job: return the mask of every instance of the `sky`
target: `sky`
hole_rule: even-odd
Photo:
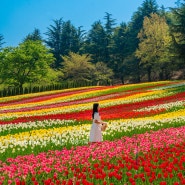
[[[45,34],[47,30],[50,25],[54,25],[52,20],[58,20],[61,18],[65,21],[70,20],[72,24],[76,27],[82,26],[85,31],[89,31],[91,29],[91,25],[96,21],[100,20],[103,24],[105,12],[112,14],[112,18],[116,20],[117,26],[122,22],[128,23],[130,21],[133,14],[142,4],[144,0],[0,0],[0,34],[3,35],[5,44],[2,46],[12,46],[14,47],[21,43],[26,36],[34,31],[35,28],[39,29],[43,38],[47,38]],[[172,7],[176,7],[177,0],[155,0],[160,8],[162,5],[166,8]]]

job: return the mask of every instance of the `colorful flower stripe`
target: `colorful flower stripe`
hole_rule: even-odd
[[[144,100],[141,102],[126,103],[121,105],[117,105],[116,108],[117,109],[119,109],[121,111],[133,111],[134,109],[136,112],[138,108],[140,112],[140,110],[141,108],[146,107],[153,106],[157,106],[161,104],[164,104],[164,102],[170,102],[174,103],[174,107],[175,106],[175,102],[179,100],[185,100],[185,92],[181,92],[183,93],[179,93],[170,95],[168,93],[168,96],[164,97],[155,98],[155,99]],[[110,109],[110,107],[106,107],[101,110],[101,113],[107,113],[107,114],[111,113],[111,109],[115,110],[114,109],[113,105]]]
[[[119,98],[130,97],[128,96],[139,94],[144,92],[138,91],[134,92],[126,93],[125,92],[119,93],[117,93],[105,95],[100,96],[91,98],[86,98],[79,100],[70,101],[68,102],[56,103],[45,105],[43,105],[31,107],[25,108],[27,107],[12,109],[14,110],[10,109],[0,110],[0,113],[4,113],[17,112],[25,112],[35,110],[39,110],[43,108],[46,109],[50,108],[54,108],[58,107],[71,105],[78,104],[82,104],[91,102],[98,102],[102,100],[112,100],[112,102],[115,98],[115,100]]]
[[[185,115],[178,114],[173,117],[169,118],[164,116],[162,120],[160,115],[153,117],[142,118],[132,119],[127,119],[113,120],[109,120],[109,127],[108,127],[106,132],[104,132],[104,135],[108,134],[109,135],[114,135],[114,133],[116,133],[120,131],[123,132],[130,132],[136,129],[141,129],[146,128],[150,130],[154,129],[156,124],[156,126],[158,126],[162,127],[168,124],[171,125],[185,122]],[[10,133],[12,130],[15,133],[21,132],[19,130],[22,132],[25,130],[42,129],[47,128],[53,128],[57,126],[57,125],[62,126],[74,125],[75,121],[74,120],[70,120],[50,119],[46,119],[42,121],[32,121],[24,123],[11,124],[7,124],[1,125],[0,129],[0,133]],[[86,129],[88,129],[90,125],[88,125]],[[82,123],[78,122],[79,126],[80,125]],[[79,130],[76,128],[75,128],[75,129]]]
[[[183,101],[176,101],[168,103],[161,104],[150,106],[136,110],[133,111],[144,111],[159,110],[164,109],[166,110],[174,108],[182,107],[185,106],[185,100],[181,100]]]
[[[22,150],[23,154],[25,150],[30,150],[30,148],[33,152],[34,150],[38,145],[40,149],[48,145],[52,146],[56,146],[65,147],[68,143],[76,145],[76,144],[84,142],[83,143],[83,144],[88,142],[87,139],[88,134],[89,136],[90,125],[86,126],[87,125],[81,125],[79,126],[73,126],[54,128],[44,129],[32,130],[28,132],[24,132],[10,135],[0,136],[0,150],[1,156],[3,153],[7,153],[7,151],[11,152],[12,154],[17,152],[21,152]],[[85,141],[82,140],[85,136]]]
[[[87,89],[90,87],[81,87],[77,88],[73,88],[67,89],[57,90],[49,91],[34,93],[19,95],[12,96],[6,97],[4,97],[0,98],[0,105],[5,103],[6,105],[6,102],[9,103],[16,101],[20,101],[20,100],[32,98],[36,97],[40,97],[59,93],[64,92],[68,92],[75,91],[73,92],[80,90]],[[94,88],[94,87],[95,86],[91,87]],[[100,87],[102,87],[101,85]]]
[[[7,102],[9,101],[2,103],[0,103],[0,106],[5,106],[9,105],[13,106],[11,105],[23,104],[33,102],[40,102],[48,100],[55,98],[67,96],[81,93],[86,92],[88,92],[92,90],[101,90],[110,88],[105,86],[103,87],[104,86],[100,86],[98,87],[92,87],[80,88],[80,89],[78,88],[77,90],[73,89],[70,90],[70,88],[67,92],[67,90],[63,91],[65,90],[60,91],[62,90],[56,91],[51,91],[51,94],[43,95],[39,95],[39,94],[36,96],[29,98],[31,97],[26,98],[11,102]]]
[[[162,113],[167,109],[163,108],[162,108],[154,110],[153,109],[149,110],[145,110],[141,111],[140,108],[151,106],[159,105],[164,103],[165,102],[171,102],[169,101],[175,102],[175,100],[180,100],[185,99],[185,93],[183,92],[177,94],[165,97],[153,99],[154,100],[147,100],[140,102],[128,103],[119,105],[115,105],[101,108],[101,114],[103,119],[125,118],[132,118],[146,116],[150,116],[156,114]],[[35,120],[54,119],[67,119],[86,120],[90,120],[91,118],[91,110],[84,110],[86,111],[77,112],[71,113],[73,112],[62,114],[63,113],[53,115],[41,116],[33,116],[30,118],[23,118],[23,117],[13,121],[12,123],[20,122],[24,122],[30,120]],[[177,105],[172,103],[171,103],[172,108],[173,107]],[[5,123],[11,123],[11,121],[6,121]],[[3,124],[4,122],[1,121],[0,124]],[[134,109],[138,109],[138,111],[136,110],[132,110]]]
[[[11,109],[19,108],[27,106],[28,107],[32,107],[41,105],[45,105],[55,103],[62,102],[66,102],[79,99],[83,99],[83,98],[95,96],[97,94],[101,92],[102,93],[106,93],[107,91],[107,89],[102,89],[104,90],[96,90],[90,91],[79,93],[78,92],[78,96],[75,94],[68,95],[66,98],[66,96],[58,97],[51,99],[49,99],[43,102],[31,102],[26,104],[22,103],[22,104],[11,105],[7,105],[1,108],[0,109],[3,110],[8,109],[6,110]]]
[[[179,178],[174,180],[184,181],[183,172],[185,168],[182,163],[185,162],[185,156],[181,155],[185,152],[185,127],[178,128],[165,129],[155,132],[136,135],[132,137],[123,137],[122,139],[110,142],[110,141],[84,146],[80,146],[75,149],[68,150],[64,149],[61,151],[50,151],[46,153],[42,153],[36,156],[32,155],[20,156],[14,159],[7,159],[6,163],[0,163],[1,182],[10,179],[12,183],[13,179],[21,180],[20,175],[29,182],[33,176],[37,181],[37,176],[42,176],[41,181],[46,180],[51,176],[53,169],[57,175],[61,175],[62,180],[68,180],[75,176],[79,180],[84,178],[77,175],[84,173],[89,176],[93,171],[89,167],[93,168],[101,174],[98,169],[100,167],[101,161],[108,162],[112,161],[114,159],[118,162],[120,159],[122,164],[121,168],[125,168],[124,173],[116,182],[120,183],[131,181],[131,179],[136,174],[147,172],[153,172],[158,165],[165,171],[155,171],[158,174],[164,175],[167,171],[170,164],[168,163],[175,161],[177,169],[173,168],[170,171],[171,174],[174,169],[177,172],[172,175],[178,177],[177,173],[182,172]],[[121,169],[119,168],[115,168],[116,162],[115,165],[107,167],[109,180],[112,179],[110,172],[114,172],[115,169]],[[152,173],[150,173],[146,176],[141,176],[149,180],[149,177],[153,177]],[[164,157],[168,156],[169,162],[165,163]],[[135,154],[134,158],[129,159],[132,153]],[[94,178],[90,178],[92,182],[96,179],[94,175]],[[179,158],[177,158],[174,154],[178,154]],[[138,158],[136,158],[136,154],[140,154]],[[144,151],[144,155],[140,153]],[[83,167],[87,167],[85,171]],[[160,181],[164,181],[163,177]],[[176,146],[169,148],[172,145]],[[160,158],[155,157],[160,155]],[[155,155],[152,155],[152,151]],[[76,171],[78,167],[79,171]],[[87,174],[89,170],[90,174]],[[140,177],[138,175],[136,179]],[[104,179],[108,181],[108,178]],[[155,177],[153,180],[157,180]],[[66,170],[67,174],[65,175]]]
[[[55,128],[53,127],[57,124],[63,125],[65,121],[56,120],[52,120],[54,121],[50,123],[54,126],[46,130],[47,125],[47,121],[41,122],[37,122],[37,127],[35,122],[31,122],[27,123],[27,126],[23,124],[23,128],[28,126],[39,130],[32,130],[29,132],[23,132],[12,135],[8,134],[10,135],[0,137],[0,148],[3,153],[9,150],[9,145],[13,148],[18,147],[18,150],[24,150],[29,147],[34,148],[37,144],[41,147],[49,143],[52,145],[57,145],[64,146],[68,143],[76,145],[76,144],[81,143],[86,144],[88,141],[90,126],[89,124],[84,125],[63,127]],[[173,111],[170,119],[170,114],[166,116],[159,115],[148,118],[133,119],[109,121],[109,126],[106,132],[103,133],[105,138],[106,135],[110,135],[115,138],[115,134],[120,133],[123,135],[134,130],[144,129],[151,130],[155,128],[155,126],[162,126],[166,124],[174,124],[174,122],[185,122],[185,114],[180,113],[175,115]],[[13,128],[21,128],[20,124],[16,125],[2,126],[2,132],[8,127],[10,131]],[[154,120],[155,121],[151,121],[151,119]],[[44,123],[46,124],[44,128]]]
[[[149,116],[161,113],[165,111],[165,109],[144,111],[132,111],[132,109],[137,108],[137,109],[151,105],[158,104],[165,102],[171,101],[175,101],[175,99],[179,100],[183,98],[184,97],[184,93],[179,93],[179,94],[161,98],[156,99],[152,100],[148,100],[141,102],[135,102],[137,103],[119,105],[111,106],[103,108],[101,108],[101,114],[103,119],[123,118],[141,117],[146,115]],[[27,117],[28,118],[21,117],[17,119],[6,121],[0,121],[0,124],[11,123],[26,122],[29,120],[36,120],[55,119],[63,119],[90,120],[91,118],[91,110],[88,110],[84,111],[71,113],[59,114],[55,114],[39,116],[35,116]]]
[[[100,92],[105,92],[106,94],[107,89],[108,88],[100,90],[98,89],[97,91],[96,89],[91,91],[88,91],[88,90],[84,92],[83,90],[81,93],[80,93],[74,94],[76,93],[67,93],[70,94],[66,96],[62,96],[60,95],[59,97],[49,98],[50,99],[46,98],[47,99],[40,102],[40,101],[25,103],[27,104],[22,103],[11,105],[6,105],[0,108],[2,110],[7,109],[11,109],[23,107],[27,106],[28,107],[32,107],[40,105],[45,105],[53,103],[61,102],[65,102],[77,99],[80,99],[85,97],[92,96],[97,93]],[[78,94],[78,96],[76,95]]]
[[[67,106],[60,107],[47,109],[35,110],[36,111],[23,112],[5,113],[6,114],[1,113],[0,115],[0,119],[14,118],[28,116],[52,114],[63,113],[80,111],[89,110],[92,108],[92,103],[88,103],[86,104],[82,104]],[[169,95],[172,94],[171,92],[167,93],[169,92],[159,91],[153,91],[155,92],[150,92],[142,93],[127,97],[122,98],[114,99],[116,101],[106,100],[100,101],[101,107],[106,107],[120,104],[132,102],[138,102],[150,99],[156,99],[154,98],[164,97]]]
[[[66,126],[73,125],[75,124],[75,120],[66,120],[52,119],[54,120],[49,119],[48,120],[29,122],[13,124],[7,124],[1,125],[0,130],[1,136],[4,135],[10,134],[12,131],[14,134],[17,133],[22,132],[26,130],[40,129],[49,128],[53,128],[57,126]],[[80,125],[79,121],[78,124]],[[2,134],[5,133],[7,134]]]
[[[136,90],[138,89],[147,88],[147,87],[149,88],[159,86],[161,86],[165,84],[165,85],[167,84],[171,84],[171,82],[157,82],[153,83],[144,83],[137,85],[133,85],[132,83],[132,85],[116,86],[110,86],[112,87],[108,86],[104,87],[103,86],[99,87],[94,87],[94,90],[99,89],[99,88],[103,90],[103,89],[107,89],[110,90],[115,87],[116,89],[118,86],[118,89],[121,88],[121,90],[126,91],[128,91],[136,89]],[[74,89],[70,90],[70,89],[68,90],[53,91],[49,91],[51,92],[51,99],[54,96],[58,96],[58,93],[63,92],[63,94],[68,95],[65,93],[69,93],[70,96],[70,92],[75,92],[75,91]],[[27,98],[25,103],[29,103],[27,101],[35,102],[34,101],[35,98],[37,99],[37,97],[35,97],[30,100],[28,99]],[[43,98],[43,102],[45,97],[45,96],[43,96],[39,95],[43,93],[36,93],[38,95],[38,99],[41,98]],[[80,90],[83,90],[82,92],[88,88],[88,87],[85,88],[80,88],[82,89],[78,88],[77,88],[76,92],[77,91],[78,92],[78,89],[79,89],[79,91],[80,93]],[[26,95],[18,95],[21,97],[25,97]],[[2,98],[2,100],[5,99],[10,98],[12,97],[8,97],[6,98]],[[89,87],[90,88],[89,91],[93,90],[93,88]],[[21,102],[20,100],[16,103],[20,104]],[[35,94],[33,95],[32,94],[30,95],[28,95],[28,97],[30,96],[34,96]],[[57,92],[56,94],[52,95],[54,93],[52,92]],[[48,96],[46,96],[46,100],[48,99]],[[23,99],[23,101],[22,104],[24,101]],[[2,103],[1,105],[3,105]],[[97,94],[96,95],[97,97]],[[36,100],[35,101],[36,103]]]
[[[23,178],[18,177],[14,180],[3,176],[0,178],[0,182],[4,182],[8,181],[9,183],[24,184],[31,181],[34,184],[39,184],[40,181],[45,185],[55,184],[70,185],[76,184],[77,185],[83,184],[90,185],[96,185],[97,183],[101,183],[105,185],[109,184],[112,185],[121,184],[121,185],[129,183],[133,185],[138,184],[147,184],[156,183],[160,185],[166,185],[169,183],[175,185],[181,185],[185,184],[185,179],[183,173],[184,168],[183,164],[185,160],[185,158],[182,154],[184,151],[185,143],[182,143],[169,148],[170,147],[166,147],[161,149],[155,149],[151,150],[144,154],[141,154],[136,158],[130,155],[125,155],[123,154],[117,155],[117,158],[109,158],[107,157],[103,160],[96,160],[90,164],[83,163],[79,166],[75,166],[70,164],[70,166],[63,166],[62,162],[54,157],[51,153],[50,157],[50,161],[44,155],[40,155],[41,160],[44,164],[43,163],[39,169],[37,164],[38,173],[36,173],[34,169],[29,167],[27,160],[31,159],[31,161],[35,162],[33,157],[28,156],[27,158],[23,159],[19,159],[19,163],[20,162],[24,164],[23,170],[24,172]],[[52,169],[55,169],[55,173],[52,175]],[[17,163],[13,166],[16,171]],[[18,174],[23,175],[20,171]],[[47,162],[50,164],[46,166]]]
[[[71,101],[67,102],[56,103],[45,105],[36,106],[32,107],[27,107],[29,108],[25,107],[21,108],[11,109],[0,110],[0,113],[17,112],[23,112],[35,110],[39,110],[43,108],[46,109],[50,108],[54,108],[63,106],[67,106],[77,104],[82,104],[92,102],[90,103],[95,102],[99,102],[101,100],[106,100],[114,98],[114,99],[117,98],[121,98],[137,94],[141,93],[139,92],[126,93],[122,92],[124,93],[117,93],[105,95],[99,96],[98,97],[86,98],[78,100]]]
[[[184,100],[185,98],[185,93],[183,92],[184,93],[179,93],[171,96],[160,98],[153,100],[144,101],[141,103],[125,104],[127,105],[120,107],[124,112],[124,109],[122,108],[126,107],[127,110],[132,110],[134,106],[135,110],[136,109],[142,108],[142,106],[145,107],[150,106],[154,106],[154,108],[151,108],[151,110],[155,109],[155,107],[157,108],[158,106],[164,102],[173,101]],[[11,110],[1,110],[0,112],[4,113],[7,112],[16,112],[18,111],[25,112],[29,110],[38,110],[44,107],[45,108],[51,108],[63,106],[73,104],[80,103],[93,102],[93,100],[110,99],[111,96],[113,96],[113,95],[105,95],[107,96],[103,96],[96,98],[92,98],[86,99],[86,101],[83,100],[73,101],[69,103],[68,102],[64,103],[52,104],[53,105],[43,106],[37,106],[33,108],[28,108],[16,109],[9,111]],[[115,93],[114,96],[115,96],[118,98],[123,97],[121,98],[136,94],[141,93],[139,92],[134,92],[132,93],[121,95]],[[144,108],[144,112],[145,111],[147,111],[148,109],[146,110]],[[103,109],[106,111],[107,113],[107,109]],[[170,105],[173,106],[173,103]],[[157,105],[157,106],[154,105],[158,104]],[[143,109],[139,110],[140,111]],[[115,100],[115,97],[114,98]]]
[[[170,85],[159,87],[158,87],[152,90],[162,90],[175,88],[183,86],[185,86],[185,82],[183,81],[179,81],[181,82],[175,82]]]

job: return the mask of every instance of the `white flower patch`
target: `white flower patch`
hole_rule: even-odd
[[[1,133],[6,131],[9,132],[12,130],[25,129],[33,129],[44,128],[48,126],[48,127],[50,126],[61,125],[61,126],[63,125],[67,125],[75,122],[75,120],[61,120],[57,119],[53,120],[51,119],[47,119],[49,120],[37,121],[33,122],[31,121],[23,123],[19,123],[15,124],[16,123],[5,124],[0,126],[0,131]]]
[[[185,105],[185,100],[181,101],[179,101],[167,103],[157,105],[153,106],[149,106],[144,108],[133,110],[136,112],[146,111],[157,110],[166,109],[166,110],[176,107],[177,108]]]
[[[103,135],[113,135],[117,132],[130,132],[136,129],[141,129],[145,128],[153,130],[156,126],[163,126],[163,125],[168,123],[169,124],[180,122],[185,122],[185,115],[184,115],[177,117],[173,118],[169,118],[159,119],[153,120],[150,118],[142,120],[143,119],[129,119],[125,120],[121,119],[122,120],[117,120],[109,121],[109,123],[107,128],[105,132],[103,132]]]
[[[180,82],[180,83],[168,85],[166,85],[162,87],[153,88],[152,90],[163,90],[171,88],[177,88],[175,87],[185,86],[185,82]]]

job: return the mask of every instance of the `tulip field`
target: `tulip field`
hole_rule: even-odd
[[[160,81],[135,84],[108,86],[93,86],[51,91],[6,97],[0,98],[0,185],[113,185],[181,185],[185,184],[185,81]],[[102,132],[103,136],[103,142],[93,143],[89,143],[89,135],[92,122],[92,107],[94,102],[98,102],[100,106],[99,112],[102,119],[108,123],[106,131]]]

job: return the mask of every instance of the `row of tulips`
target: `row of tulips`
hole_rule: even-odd
[[[82,93],[87,91],[96,90],[100,90],[107,89],[109,90],[113,88],[111,87],[116,87],[117,86],[113,86],[109,87],[108,85],[107,87],[103,86],[92,87],[88,86],[90,87],[84,87],[67,89],[63,90],[49,91],[36,93],[23,95],[19,95],[1,98],[0,99],[0,105],[4,106],[5,105],[11,103],[15,104],[20,102],[24,103],[24,101],[29,102],[33,102],[29,100],[34,100],[35,102],[40,101],[42,101],[46,99],[54,98],[60,96],[66,96],[74,94]],[[160,86],[165,87],[165,86],[169,87],[169,85],[173,87],[173,83],[176,87],[178,84],[182,84],[182,82],[179,83],[179,82],[164,81],[162,82],[145,83],[130,85],[126,85],[123,87],[122,85],[122,91],[127,91],[138,90],[146,88],[155,88],[155,87],[159,88]],[[112,92],[110,91],[109,91],[107,92]],[[94,96],[96,96],[95,94]]]
[[[96,93],[98,92],[99,94],[103,91],[103,94],[105,90],[96,90],[98,91],[91,91],[79,94],[78,93],[78,97],[76,94],[65,97],[60,97],[52,99],[47,100],[42,102],[38,102],[24,103],[18,103],[20,104],[2,106],[0,109],[1,110],[8,110],[19,109],[27,107],[33,107],[42,106],[46,105],[43,109],[46,109],[47,105],[49,105],[55,103],[59,104],[59,103],[72,101],[79,98],[79,97],[84,99],[88,97],[90,95],[95,95],[95,93],[98,97],[100,96]],[[136,95],[128,94],[125,98],[125,94],[122,96],[116,98],[113,100],[121,100],[122,102],[123,103],[128,102],[132,102],[134,98],[135,99],[137,99],[134,101],[142,101],[142,99],[148,97],[147,99],[153,99],[157,97],[163,97],[167,96],[167,95],[163,93],[168,93],[164,91],[154,91],[152,92],[141,92],[143,93],[137,92],[137,94]],[[105,104],[106,107],[106,103],[110,101],[108,96],[108,99],[103,100],[102,103]],[[63,106],[65,104],[60,104],[59,108]],[[69,105],[67,104],[65,107],[66,107]],[[82,102],[81,105],[83,106]],[[69,107],[71,107],[70,104]],[[118,89],[117,87],[116,90]],[[94,99],[89,99],[92,100]],[[130,99],[132,100],[127,100]],[[17,112],[19,112],[18,110]],[[70,112],[69,110],[68,112]],[[121,91],[121,88],[120,89]],[[140,100],[137,100],[138,99]]]
[[[47,96],[42,96],[38,94],[35,98],[32,97],[31,99],[26,98],[26,101],[23,97],[23,101],[19,100],[13,103],[9,102],[5,103],[1,103],[1,110],[11,108],[15,108],[23,106],[24,107],[25,102],[29,107],[40,105],[45,105],[60,102],[67,102],[76,100],[80,100],[85,99],[89,97],[96,97],[98,96],[112,94],[114,97],[116,93],[123,92],[129,92],[132,87],[132,91],[133,91],[135,86],[130,85],[126,88],[125,86],[105,87],[97,88],[97,87],[86,89],[84,91],[84,89],[76,91],[71,91],[58,93],[54,91],[55,92],[51,92],[51,94],[48,98],[48,94]],[[148,89],[150,87],[160,86],[163,84],[158,84],[153,83],[155,84],[149,86],[149,84],[139,85],[142,86],[143,86]],[[0,100],[3,101],[3,99],[5,99],[6,101],[7,98],[1,98]],[[137,88],[135,88],[135,91],[139,89]],[[24,96],[25,98],[25,95],[21,95],[19,96]],[[141,86],[140,89],[142,89]]]
[[[14,156],[26,154],[30,152],[35,153],[52,149],[58,149],[64,147],[70,148],[72,146],[87,144],[89,139],[90,123],[88,122],[80,123],[73,120],[44,120],[46,121],[41,121],[25,123],[13,124],[6,124],[1,126],[0,129],[2,135],[0,138],[1,159],[3,160],[12,155]],[[113,140],[117,138],[120,138],[125,135],[130,136],[137,133],[145,133],[146,131],[157,130],[164,128],[179,126],[184,125],[185,121],[185,110],[184,109],[174,112],[170,112],[163,114],[156,115],[152,117],[147,117],[134,119],[120,120],[115,120],[109,121],[109,125],[107,129],[103,134],[104,140]]]
[[[46,115],[46,118],[49,114],[52,118],[53,115],[61,114],[59,115],[64,114],[63,120],[64,118],[65,120],[68,115],[65,114],[70,114],[69,117],[71,116],[71,112],[75,112],[74,116],[78,119],[78,113],[86,110],[90,110],[91,109],[93,100],[88,103],[84,103],[83,100],[78,104],[74,104],[72,101],[73,104],[67,105],[65,106],[59,103],[59,104],[56,103],[48,106],[44,105],[40,106],[37,104],[32,103],[32,107],[28,108],[28,104],[18,104],[14,106],[19,106],[16,108],[11,105],[7,106],[1,108],[0,113],[0,119],[4,120],[15,119],[21,117],[40,116],[42,117]],[[155,91],[151,92],[142,92],[144,93],[136,92],[133,95],[133,92],[132,92],[125,95],[125,94],[120,97],[116,98],[113,100],[108,97],[106,97],[110,99],[100,100],[99,102],[101,103],[101,107],[110,109],[115,108],[115,112],[117,111],[116,106],[122,104],[121,106],[124,107],[128,107],[128,109],[134,109],[131,107],[140,108],[153,105],[160,104],[160,101],[169,101],[170,98],[172,100],[171,101],[180,100],[184,100],[184,92],[180,93],[177,93],[162,91],[161,90],[156,92]],[[123,89],[120,87],[116,87],[116,89]],[[88,115],[88,113],[84,112],[84,114]],[[20,105],[24,107],[21,108],[19,107]],[[96,97],[97,101],[99,97]],[[105,108],[106,112],[107,114],[107,109],[106,110]],[[115,115],[113,118],[116,118]],[[78,97],[77,94],[76,97]],[[146,112],[145,109],[144,112]],[[71,118],[74,119],[76,118]]]
[[[118,105],[114,105],[106,107],[102,107],[101,110],[101,114],[103,119],[128,118],[142,117],[146,115],[149,116],[172,110],[173,108],[176,112],[177,111],[184,108],[185,104],[185,92],[181,92],[174,95],[172,95],[165,97],[158,98],[150,100],[144,100],[141,102],[127,103]],[[56,119],[67,119],[86,120],[90,120],[91,118],[91,110],[83,110],[82,108],[81,112],[80,112],[59,113],[40,116],[32,116],[26,117],[26,120],[24,117],[20,117],[16,119],[8,121],[0,121],[0,124],[7,123],[11,123],[26,122],[29,120],[35,120]],[[116,101],[114,98],[114,104],[119,103],[120,103],[120,99],[119,98],[116,103]],[[21,113],[23,114],[24,110],[23,109]],[[129,96],[127,96],[127,98],[132,98]],[[80,107],[79,110],[77,111],[80,111]],[[136,98],[135,101],[137,101]],[[43,110],[42,108],[41,111]]]
[[[7,104],[16,104],[18,102],[23,101],[27,100],[26,101],[30,102],[31,99],[37,99],[39,100],[43,98],[46,99],[44,98],[55,96],[53,97],[57,96],[62,93],[63,95],[67,94],[71,94],[75,93],[82,92],[86,89],[91,89],[91,87],[81,87],[79,88],[75,88],[60,90],[56,90],[43,92],[27,94],[12,96],[5,97],[0,99],[0,105],[4,105],[3,106]],[[100,88],[101,90],[102,86],[98,86],[100,87],[97,87],[97,89]],[[94,87],[93,88],[94,90]]]
[[[0,119],[8,119],[12,118],[23,117],[39,115],[57,114],[61,113],[65,114],[66,113],[77,112],[81,111],[90,110],[92,106],[92,102],[90,103],[84,103],[66,106],[62,106],[51,108],[44,108],[37,110],[24,111],[23,109],[23,113],[21,110],[13,111],[6,111],[2,113],[0,113]],[[112,100],[111,99],[99,101],[102,107],[110,107],[122,104],[130,104],[136,102],[140,102],[150,100],[152,100],[164,97],[169,96],[173,93],[170,92],[156,91],[152,92],[146,92],[128,96],[127,97],[123,97]],[[14,109],[11,106],[10,108],[2,109],[5,110]],[[24,108],[25,107],[29,105],[24,104]]]
[[[37,156],[32,155],[20,156],[14,159],[12,158],[7,159],[6,163],[0,163],[0,172],[2,175],[0,179],[1,184],[5,183],[10,184],[21,184],[25,182],[31,183],[33,180],[37,184],[72,184],[119,184],[141,184],[145,183],[162,184],[185,184],[185,133],[185,126],[177,128],[172,128],[164,129],[154,132],[135,135],[131,137],[124,137],[118,140],[112,141],[105,141],[105,142],[76,147],[69,150],[65,149],[58,151],[56,150],[38,154]]]

